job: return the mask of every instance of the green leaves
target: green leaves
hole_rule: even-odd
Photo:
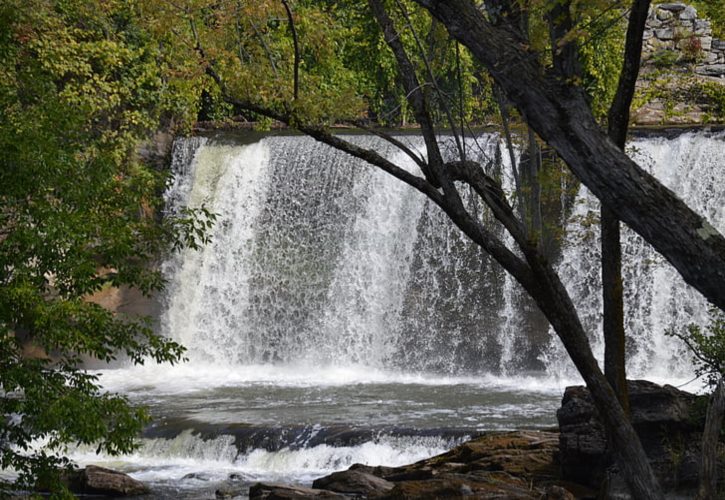
[[[698,377],[704,377],[713,390],[721,378],[725,376],[725,313],[714,306],[709,311],[710,322],[704,329],[694,324],[689,325],[684,332],[673,330],[666,332],[668,335],[677,337],[684,341],[694,356],[695,372]]]
[[[125,398],[103,393],[96,378],[79,369],[82,356],[108,361],[124,355],[133,363],[181,361],[184,350],[179,344],[156,335],[147,319],[121,317],[87,300],[89,296],[106,287],[135,287],[148,294],[163,287],[162,275],[150,265],[167,251],[204,244],[215,215],[205,210],[188,211],[175,218],[160,220],[166,176],[138,162],[135,150],[167,113],[174,113],[188,97],[161,70],[166,66],[154,40],[139,26],[136,3],[121,1],[91,2],[76,0],[8,0],[0,6],[0,169],[0,466],[17,470],[21,487],[46,487],[59,497],[67,496],[56,468],[66,467],[65,446],[72,443],[93,444],[108,454],[125,453],[133,449],[135,437],[149,418],[143,410],[132,408]]]

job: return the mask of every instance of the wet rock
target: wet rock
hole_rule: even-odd
[[[576,496],[568,490],[560,486],[553,485],[546,489],[546,493],[545,500],[576,500]]]
[[[348,497],[334,492],[324,490],[271,483],[255,483],[249,490],[249,500],[259,499],[278,500],[312,498],[330,498],[343,499]],[[217,497],[220,498],[230,498],[228,497]]]
[[[235,481],[230,480],[223,484],[219,486],[215,492],[215,497],[219,499],[230,499],[245,496],[247,492],[247,487]]]
[[[114,496],[133,496],[149,493],[148,487],[140,482],[123,473],[109,469],[92,465],[88,465],[85,469],[81,469],[69,474],[66,479],[69,488],[73,493],[80,494]]]
[[[380,477],[358,470],[347,470],[334,473],[316,480],[312,484],[313,488],[318,489],[323,489],[346,494],[352,494],[366,496],[379,495],[388,492],[395,486],[394,483]]]
[[[662,386],[646,381],[629,381],[631,420],[640,438],[656,474],[665,488],[670,490],[691,487],[697,484],[697,467],[699,452],[700,430],[693,419],[691,411],[697,397],[668,385]],[[560,429],[560,461],[563,479],[598,488],[609,475],[609,483],[614,484],[618,482],[616,470],[612,469],[604,430],[587,390],[583,387],[570,387],[565,390],[562,406],[557,413]]]
[[[504,473],[498,473],[478,482],[475,478],[465,476],[445,475],[429,481],[408,481],[396,484],[395,488],[388,494],[379,498],[387,500],[459,498],[499,498],[529,500],[541,498],[541,494],[535,490],[531,490],[525,481],[515,478]]]
[[[183,480],[192,480],[205,481],[209,481],[211,478],[208,474],[200,473],[189,473],[180,478]]]
[[[461,498],[465,497],[527,499],[535,498],[568,499],[565,493],[568,489],[558,481],[558,467],[554,459],[558,446],[558,433],[537,431],[488,433],[460,445],[446,453],[402,467],[374,467],[355,465],[351,469],[380,477],[395,485],[388,492],[374,497],[387,499],[430,498]],[[315,486],[330,487],[316,482]],[[557,485],[561,491],[549,488]]]

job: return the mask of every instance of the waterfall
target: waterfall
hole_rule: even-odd
[[[200,251],[188,251],[164,264],[169,283],[162,332],[187,346],[192,361],[233,366],[272,364],[310,366],[359,366],[389,370],[454,374],[499,373],[510,376],[541,367],[536,358],[543,359],[549,373],[569,379],[574,376],[562,347],[555,337],[547,347],[547,330],[531,318],[531,302],[517,283],[463,235],[431,201],[391,176],[309,138],[294,136],[269,136],[247,144],[231,144],[212,139],[179,139],[174,150],[175,181],[166,193],[170,210],[202,204],[220,215],[209,245]],[[625,228],[623,235],[625,295],[630,369],[633,376],[663,376],[688,373],[689,358],[680,342],[663,334],[692,322],[703,324],[707,318],[706,304],[643,240]],[[636,139],[628,147],[635,159],[723,231],[723,187],[718,170],[724,163],[723,135],[684,134],[674,139]],[[559,271],[581,315],[598,356],[602,355],[597,200],[582,186],[567,225]],[[485,162],[498,155],[504,190],[513,190],[507,155],[500,156],[500,137],[485,133],[467,146],[470,154]],[[414,174],[418,168],[408,156],[376,137],[348,136],[353,142],[375,150]],[[477,201],[466,195],[464,201],[472,211],[488,217]],[[400,137],[419,152],[424,146],[417,136]],[[512,245],[494,221],[485,220],[508,244]]]
[[[646,242],[629,228],[623,227],[622,240],[626,343],[629,378],[645,377],[663,380],[686,377],[692,372],[691,355],[679,340],[664,334],[669,330],[684,331],[685,326],[692,323],[703,325],[707,323],[707,302],[693,288],[686,284],[674,268]],[[657,178],[720,231],[725,232],[725,183],[723,179],[725,160],[725,134],[685,133],[673,139],[659,138],[636,139],[628,144],[628,154],[641,166]],[[599,202],[586,188],[582,187],[577,197],[573,213],[567,224],[567,240],[559,266],[559,272],[578,310],[583,323],[590,336],[596,356],[602,360],[604,348],[600,333],[602,320],[600,245],[598,225]],[[549,370],[560,376],[571,376],[573,369],[558,339],[554,339],[546,357]]]
[[[269,136],[251,144],[233,145],[213,140],[181,139],[176,142],[173,167],[177,178],[166,193],[170,210],[203,204],[219,216],[210,245],[198,252],[189,250],[167,262],[164,268],[169,284],[162,321],[163,333],[186,344],[192,361],[238,365],[273,363],[339,365],[356,364],[375,368],[450,373],[499,371],[502,346],[511,362],[513,341],[501,332],[516,322],[513,313],[501,313],[503,283],[507,279],[500,267],[461,234],[437,207],[415,190],[358,160],[301,136]],[[354,142],[376,150],[412,173],[418,168],[410,157],[377,138],[350,136]],[[484,160],[495,154],[499,138],[488,134],[468,144],[469,154]],[[423,150],[422,141],[417,136],[404,136],[413,150]],[[466,201],[475,210],[483,210],[472,197]],[[508,280],[508,296],[517,285]]]

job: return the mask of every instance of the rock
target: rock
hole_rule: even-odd
[[[344,495],[329,491],[317,489],[271,483],[256,483],[249,488],[249,500],[257,499],[278,500],[292,499],[315,498],[333,498],[340,499],[349,498]],[[220,498],[230,498],[228,497],[217,497]]]
[[[686,6],[685,4],[679,3],[665,3],[657,6],[658,9],[661,10],[673,12],[677,13],[678,12],[685,10]]]
[[[725,76],[725,64],[713,64],[711,65],[705,65],[699,66],[695,68],[695,73],[708,76],[715,76],[720,77]]]
[[[670,386],[661,386],[645,381],[629,381],[631,420],[640,438],[656,474],[665,488],[670,489],[694,487],[697,483],[697,466],[700,432],[689,413],[697,397],[693,395]],[[560,429],[560,461],[563,479],[598,488],[607,476],[607,471],[611,463],[607,449],[607,442],[602,425],[587,390],[583,387],[568,387],[565,392],[561,407],[557,413]]]
[[[705,56],[704,64],[715,64],[718,62],[719,58],[718,54],[714,52],[707,52]]]
[[[69,488],[73,493],[91,495],[120,496],[134,496],[149,493],[148,487],[140,482],[123,473],[109,469],[93,465],[89,465],[85,469],[81,469],[69,474],[66,479]]]
[[[711,23],[709,20],[697,19],[694,24],[695,34],[698,35],[710,35],[712,32],[711,27]]]
[[[712,44],[712,50],[725,50],[725,41],[718,39],[713,39]]]
[[[672,28],[665,28],[661,29],[658,29],[654,30],[656,38],[660,39],[661,40],[672,40],[674,37],[674,29]]]
[[[347,470],[334,473],[324,477],[317,479],[313,482],[312,487],[316,489],[322,489],[347,494],[353,494],[365,496],[378,495],[385,493],[391,490],[395,485],[391,482],[360,470]]]
[[[656,17],[659,21],[667,21],[673,19],[674,17],[673,13],[667,10],[661,8],[657,10]]]
[[[215,492],[215,497],[219,499],[229,499],[237,497],[246,496],[247,492],[247,487],[237,482],[233,481],[228,481],[223,484],[219,486]]]
[[[250,499],[335,498],[371,498],[393,500],[409,499],[472,498],[571,500],[575,498],[588,498],[594,495],[591,489],[561,481],[555,459],[559,441],[559,433],[539,431],[488,432],[445,453],[402,467],[378,467],[356,464],[346,471],[335,473],[315,481],[312,489],[269,484],[256,484],[250,490]]]
[[[201,481],[208,481],[212,478],[207,474],[201,473],[189,473],[180,478],[183,480],[192,480],[190,479]]]
[[[419,499],[464,498],[468,497],[481,498],[493,498],[525,500],[541,499],[541,495],[537,490],[532,490],[526,482],[503,473],[490,473],[487,480],[477,481],[473,478],[454,475],[446,475],[427,481],[408,481],[396,484],[395,488],[386,495],[377,498],[388,500]]]
[[[553,485],[546,489],[546,493],[545,500],[577,500],[574,494],[561,486]]]
[[[700,41],[701,47],[703,51],[708,52],[711,50],[713,38],[708,36],[702,36],[704,37],[700,37]]]
[[[682,20],[695,20],[697,17],[697,12],[695,8],[691,6],[686,6],[679,14],[679,19]]]

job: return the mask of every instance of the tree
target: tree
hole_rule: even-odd
[[[156,335],[145,318],[123,318],[85,299],[105,287],[127,285],[149,293],[162,287],[162,276],[149,265],[162,251],[202,243],[212,214],[189,211],[159,223],[164,175],[140,163],[135,152],[138,142],[157,127],[162,113],[178,104],[181,97],[165,90],[174,85],[161,79],[158,55],[147,34],[135,23],[136,12],[132,2],[112,1],[96,4],[81,1],[9,0],[0,5],[0,196],[0,469],[13,469],[19,474],[17,487],[48,489],[58,496],[65,495],[57,468],[71,466],[63,454],[67,443],[93,444],[108,454],[131,452],[136,435],[147,421],[145,410],[131,407],[124,397],[103,393],[95,377],[78,368],[84,356],[110,361],[120,354],[139,364],[149,358],[159,362],[176,362],[182,358],[183,347]]]
[[[602,207],[601,214],[602,282],[603,304],[603,335],[605,342],[605,375],[617,394],[620,402],[625,410],[629,411],[629,405],[626,374],[623,285],[622,274],[622,258],[619,221],[610,208]],[[639,73],[643,41],[643,36],[650,6],[650,0],[635,0],[629,15],[629,26],[626,37],[625,54],[617,91],[608,113],[608,136],[621,150],[625,150],[631,106]]]

